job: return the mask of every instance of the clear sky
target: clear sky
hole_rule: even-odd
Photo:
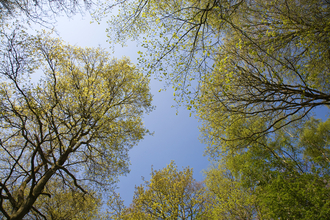
[[[202,170],[207,169],[209,163],[206,157],[203,156],[205,146],[198,141],[199,135],[198,126],[200,125],[198,121],[193,115],[189,117],[189,112],[183,107],[178,109],[178,115],[176,115],[177,109],[170,107],[176,104],[173,99],[173,90],[168,87],[167,91],[158,92],[160,88],[164,88],[164,83],[151,79],[151,92],[153,95],[153,105],[157,106],[154,111],[144,117],[145,126],[152,132],[154,132],[154,136],[148,136],[130,151],[131,171],[128,175],[120,178],[119,187],[118,191],[125,201],[125,205],[129,205],[132,199],[135,185],[139,185],[143,182],[141,178],[142,176],[149,180],[152,165],[155,170],[164,168],[173,159],[180,169],[188,166],[194,168],[194,178],[199,181],[203,180]],[[108,40],[105,30],[107,26],[105,20],[99,25],[95,23],[90,24],[91,18],[87,15],[84,16],[78,15],[69,20],[67,17],[59,17],[56,28],[60,37],[65,41],[73,45],[84,47],[95,47],[99,46],[103,48],[108,49],[110,45],[107,41]],[[133,63],[137,63],[137,52],[139,49],[136,42],[130,42],[127,47],[122,48],[121,46],[116,47],[113,56],[119,58],[123,56],[130,57]]]

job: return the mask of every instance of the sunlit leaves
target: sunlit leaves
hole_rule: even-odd
[[[161,79],[170,79],[176,85],[181,83],[180,89],[176,94],[179,101],[185,96],[189,96],[187,88],[190,88],[190,80],[198,76],[198,72],[206,67],[201,65],[208,65],[204,58],[211,57],[215,42],[219,40],[217,35],[212,37],[208,32],[212,27],[208,25],[208,18],[213,16],[216,17],[216,11],[208,10],[212,6],[207,1],[203,2],[197,1],[183,1],[133,1],[121,5],[118,17],[114,17],[109,22],[108,32],[111,37],[116,36],[115,39],[123,43],[128,38],[137,39],[141,35],[141,45],[146,48],[140,59],[140,64],[146,72],[150,71],[155,74]],[[190,72],[185,76],[186,72]]]
[[[110,58],[109,54],[100,48],[83,48],[66,45],[59,39],[48,38],[44,35],[28,38],[28,43],[20,44],[12,44],[18,36],[12,35],[9,44],[11,53],[2,51],[9,64],[17,68],[8,68],[5,64],[1,66],[1,122],[1,155],[0,159],[1,175],[1,187],[6,190],[1,191],[1,210],[8,218],[19,219],[24,217],[31,209],[34,203],[43,192],[49,180],[55,177],[62,183],[63,193],[67,192],[68,187],[86,193],[82,185],[88,184],[93,190],[105,189],[115,182],[118,175],[128,172],[128,150],[132,147],[148,133],[142,122],[142,114],[152,110],[151,101],[152,97],[149,91],[149,82],[127,58],[118,60]],[[39,82],[31,82],[26,80],[27,74],[41,74]],[[28,68],[20,68],[25,64]],[[45,197],[50,201],[52,197]],[[31,72],[25,70],[30,68]]]
[[[122,210],[120,214],[120,219],[201,219],[205,219],[206,213],[206,207],[207,199],[204,194],[205,190],[203,184],[195,181],[192,176],[192,169],[186,168],[182,171],[178,171],[173,161],[167,167],[161,170],[152,170],[150,181],[146,181],[141,185],[136,188],[132,204],[128,207]]]
[[[311,112],[318,106],[326,106],[330,104],[329,69],[330,64],[329,53],[329,2],[316,0],[287,1],[283,0],[267,1],[235,1],[209,1],[131,1],[128,6],[124,5],[117,18],[111,20],[109,32],[118,34],[115,40],[122,41],[142,36],[143,46],[146,50],[141,53],[140,62],[148,74],[153,74],[173,85],[175,99],[184,102],[189,110],[195,108],[203,123],[201,130],[208,145],[207,152],[213,158],[221,161],[222,168],[211,172],[217,173],[208,185],[224,196],[218,196],[216,210],[226,219],[239,216],[243,218],[274,218],[295,219],[299,218],[314,219],[325,218],[328,206],[324,198],[330,194],[327,186],[329,169],[328,122],[320,122],[309,118]],[[212,186],[212,182],[216,182],[223,187]]]
[[[142,38],[142,44],[146,49],[140,57],[140,63],[148,74],[152,73],[172,84],[176,88],[175,99],[179,102],[183,101],[190,110],[194,107],[201,108],[212,108],[215,102],[230,114],[251,118],[255,116],[263,118],[268,123],[264,129],[246,136],[261,136],[269,132],[284,121],[289,122],[306,116],[315,106],[329,104],[329,79],[328,32],[329,17],[328,12],[328,2],[315,0],[285,1],[281,0],[273,1],[196,1],[192,0],[180,1],[137,1],[127,2],[121,5],[122,9],[117,17],[109,21],[109,34],[116,34],[115,40],[123,42],[128,39],[137,39]],[[196,94],[205,101],[202,107],[189,105],[189,100],[197,98]],[[232,119],[224,117],[224,121]],[[207,91],[208,95],[204,96]]]
[[[230,172],[225,170],[227,169],[221,165],[213,167],[206,172],[206,177],[205,181],[207,189],[207,196],[210,198],[211,202],[207,204],[209,212],[207,217],[210,219],[252,219],[257,216],[260,217],[260,213],[257,213],[256,201],[256,197],[253,193],[253,190],[250,188],[244,188],[240,180],[235,178]]]
[[[324,132],[328,122],[321,122],[312,118],[311,120],[304,122],[300,122],[276,132],[271,136],[249,143],[246,147],[241,149],[237,148],[237,143],[232,142],[231,150],[222,153],[220,170],[225,168],[222,175],[213,177],[229,180],[235,182],[235,189],[244,191],[253,202],[251,211],[267,219],[272,218],[314,219],[323,218],[328,214],[329,205],[326,201],[326,197],[329,196],[330,190],[328,186],[329,172],[328,150],[329,150],[328,132]],[[314,138],[308,139],[308,133],[319,134]],[[225,205],[229,205],[233,201],[229,200]],[[309,144],[315,143],[312,149]],[[240,126],[250,126],[248,124]]]
[[[205,123],[204,130],[206,138],[210,137],[209,143],[213,143],[212,134],[217,142],[233,141],[245,138],[254,141],[285,126],[290,123],[304,118],[317,106],[329,105],[329,84],[324,83],[329,77],[328,36],[329,32],[324,32],[324,25],[328,23],[329,17],[327,12],[329,5],[323,1],[305,1],[257,1],[253,2],[245,1],[236,9],[240,12],[226,21],[231,26],[226,33],[227,38],[223,39],[223,45],[219,48],[214,57],[213,73],[203,75],[203,83],[200,88],[199,103],[197,107],[199,115]],[[226,129],[236,128],[240,121],[260,122],[263,126],[258,129],[250,128],[238,132],[236,136],[226,136]],[[304,12],[308,10],[308,17]]]
[[[57,182],[56,183],[56,179],[50,181],[50,182],[44,191],[44,194],[39,197],[34,206],[38,210],[45,215],[47,219],[67,219],[78,220],[82,219],[87,220],[99,219],[102,215],[101,206],[102,205],[100,196],[98,196],[95,192],[89,191],[87,195],[82,192],[69,190],[61,185],[61,181]],[[30,214],[31,218],[35,219],[39,218],[38,214],[33,211]],[[51,200],[49,197],[51,194]],[[86,186],[83,187],[86,188]]]

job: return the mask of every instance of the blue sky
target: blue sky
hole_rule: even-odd
[[[173,99],[173,90],[168,87],[166,91],[158,92],[160,88],[164,88],[164,84],[157,80],[151,79],[151,92],[153,95],[153,105],[157,106],[154,111],[144,117],[145,126],[152,132],[154,132],[154,136],[148,136],[130,151],[131,171],[127,176],[120,177],[119,187],[118,191],[125,202],[125,205],[129,205],[133,197],[134,189],[135,185],[139,185],[143,182],[141,178],[142,176],[149,180],[152,165],[155,170],[165,168],[173,159],[180,169],[188,166],[194,168],[194,178],[200,182],[203,178],[202,170],[207,169],[209,163],[207,157],[203,157],[205,145],[200,144],[198,127],[200,124],[194,116],[189,117],[190,112],[183,107],[178,109],[170,107],[176,104]],[[84,47],[95,47],[99,46],[103,48],[108,49],[110,45],[107,41],[108,40],[105,30],[107,26],[105,20],[99,25],[95,23],[90,24],[91,19],[89,15],[82,16],[78,15],[69,20],[67,17],[58,18],[56,29],[60,37],[65,41],[73,45]],[[123,56],[131,57],[132,62],[137,63],[138,52],[137,42],[129,42],[127,47],[116,46],[113,56],[119,58]]]

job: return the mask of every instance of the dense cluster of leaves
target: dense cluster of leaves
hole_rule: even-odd
[[[328,183],[330,177],[329,168],[329,119],[325,122],[321,122],[312,118],[301,126],[295,123],[295,127],[288,127],[284,130],[279,131],[275,133],[275,137],[269,138],[252,145],[247,149],[229,153],[225,158],[228,169],[238,178],[243,186],[254,190],[254,194],[257,196],[258,208],[264,218],[299,219],[320,219],[324,218],[328,215],[329,205],[326,198],[330,195],[330,189]]]
[[[212,73],[205,75],[198,106],[199,115],[206,123],[206,129],[216,127],[214,135],[229,140],[223,134],[226,128],[242,123],[251,122],[258,120],[264,126],[257,129],[241,132],[231,139],[252,137],[256,138],[281,128],[294,121],[302,119],[317,106],[329,105],[329,54],[329,32],[327,28],[330,21],[329,6],[327,2],[319,1],[258,1],[240,6],[241,12],[235,16],[231,22],[232,27],[228,32],[227,38],[223,39],[223,45],[216,53],[215,63]],[[209,124],[214,122],[214,126]]]
[[[102,204],[100,195],[95,194],[97,193],[90,190],[86,194],[78,190],[72,190],[67,188],[60,184],[62,180],[56,179],[50,182],[45,188],[43,195],[39,197],[35,204],[36,209],[46,217],[46,219],[55,220],[65,219],[80,220],[85,220],[102,219],[102,215],[101,206]],[[39,214],[33,210],[28,214],[31,219],[42,219]],[[50,199],[47,194],[51,195]],[[86,190],[87,188],[85,185],[84,187]]]
[[[205,188],[203,183],[196,182],[193,178],[192,174],[192,169],[186,168],[182,171],[178,171],[173,161],[165,168],[158,171],[152,169],[150,181],[146,181],[141,185],[136,188],[132,204],[128,207],[121,207],[121,211],[111,215],[111,219],[151,219],[207,219],[206,214],[206,209],[207,199],[204,195]]]

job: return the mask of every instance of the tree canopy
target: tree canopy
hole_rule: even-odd
[[[205,197],[209,198],[209,202],[207,205],[208,214],[207,212],[207,219],[221,220],[232,219],[262,219],[260,211],[258,209],[257,198],[252,188],[244,187],[241,180],[235,176],[231,170],[223,164],[219,164],[218,166],[212,166],[204,173],[206,174],[205,181],[206,189],[206,193]]]
[[[232,0],[226,1],[220,0],[210,1],[190,0],[158,1],[148,1],[138,0],[123,3],[118,16],[111,18],[108,31],[110,36],[117,36],[117,41],[122,42],[128,39],[135,39],[141,36],[141,45],[147,49],[141,52],[140,62],[148,73],[156,73],[159,77],[169,79],[176,91],[175,94],[179,101],[186,101],[189,109],[194,106],[197,110],[200,118],[210,124],[216,119],[219,123],[217,127],[219,135],[224,141],[223,129],[235,124],[238,119],[251,120],[263,120],[264,127],[254,131],[246,133],[234,138],[247,138],[252,136],[256,139],[292,122],[306,117],[315,107],[329,105],[330,100],[329,87],[329,25],[330,17],[328,1],[309,0],[289,1],[284,0],[268,1]],[[197,84],[197,88],[188,87]]]
[[[112,215],[112,219],[174,219],[205,219],[207,198],[204,197],[204,187],[203,183],[196,182],[193,178],[192,174],[192,169],[186,168],[182,171],[178,171],[174,162],[172,161],[167,167],[158,171],[152,170],[150,181],[146,181],[140,186],[136,187],[134,197],[132,203],[129,207],[123,207],[120,212]]]
[[[55,39],[43,36],[34,37],[21,34],[10,34],[3,38],[1,54],[2,60],[0,69],[1,79],[0,89],[1,93],[0,107],[1,111],[1,122],[0,163],[1,171],[0,209],[7,219],[21,219],[32,209],[42,216],[34,205],[41,196],[49,195],[56,194],[57,190],[49,185],[56,179],[63,189],[71,188],[87,193],[83,186],[88,184],[90,189],[98,190],[104,189],[116,181],[118,175],[128,172],[128,150],[138,142],[149,131],[144,128],[141,117],[144,112],[149,112],[152,108],[150,103],[152,98],[149,92],[149,80],[141,74],[127,58],[118,60],[111,58],[108,53],[99,48],[85,48],[75,47],[62,43],[60,39]],[[33,74],[41,74],[40,80],[36,83],[28,79]]]
[[[205,173],[205,181],[197,188],[187,187],[188,191],[182,188],[191,184],[185,185],[185,181],[190,179],[189,169],[185,169],[181,172],[177,172],[173,162],[163,169],[158,171],[152,171],[150,180],[136,188],[132,204],[126,208],[117,198],[112,198],[110,205],[118,209],[110,216],[116,219],[225,219],[326,219],[329,214],[329,205],[328,198],[330,194],[330,175],[329,171],[330,161],[329,128],[330,120],[323,121],[313,118],[308,120],[292,123],[285,128],[280,129],[274,132],[272,137],[264,137],[256,142],[249,143],[247,147],[237,148],[237,143],[232,143],[233,147],[229,147],[227,151],[221,150],[222,153],[212,166]],[[190,209],[192,200],[196,209]],[[184,212],[186,206],[190,211]],[[188,214],[183,217],[182,213]]]
[[[102,205],[101,196],[91,190],[88,190],[88,186],[83,186],[87,193],[82,192],[78,190],[72,190],[65,185],[61,184],[61,180],[53,178],[46,186],[42,196],[40,196],[34,205],[35,209],[39,211],[32,210],[28,215],[31,219],[45,219],[40,216],[38,212],[42,213],[45,218],[51,220],[62,220],[67,219],[78,220],[83,219],[85,220],[102,219],[102,210],[101,212]],[[50,199],[47,195],[48,192],[51,196]]]
[[[242,148],[232,147],[225,151],[221,149],[222,154],[218,154],[219,167],[214,167],[206,172],[206,185],[214,199],[212,213],[216,216],[220,216],[225,219],[234,219],[236,215],[246,219],[254,219],[257,217],[263,219],[271,219],[275,218],[286,219],[320,219],[327,218],[329,208],[329,204],[326,198],[330,195],[329,180],[329,155],[329,119],[324,122],[312,118],[302,123],[298,122],[275,132],[273,137],[261,139],[257,142],[250,143],[247,147]],[[231,144],[237,146],[236,142]]]

